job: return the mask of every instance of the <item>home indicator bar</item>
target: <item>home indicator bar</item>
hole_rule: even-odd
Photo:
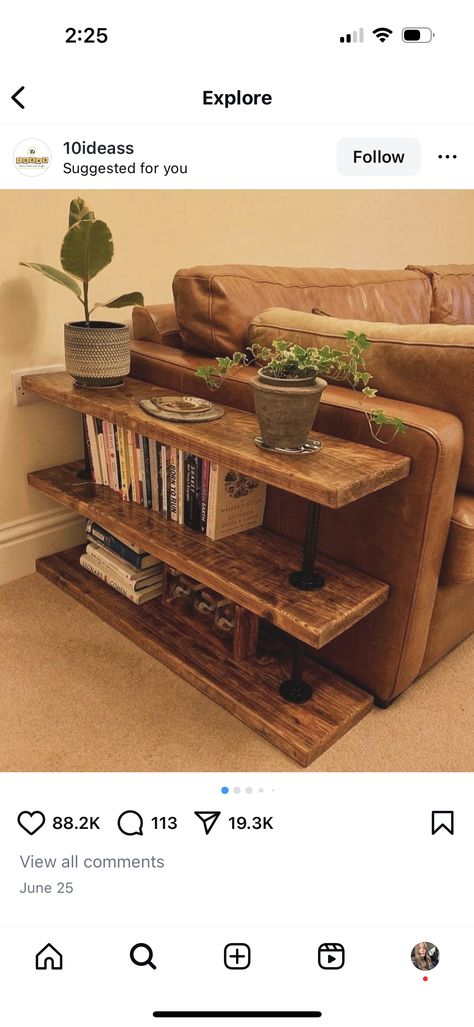
[[[224,1011],[211,1010],[213,1011],[155,1011],[152,1017],[161,1018],[219,1018],[293,1018],[303,1019],[316,1018],[320,1018],[323,1014],[319,1011]]]

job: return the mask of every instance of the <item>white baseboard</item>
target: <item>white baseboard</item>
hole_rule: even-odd
[[[33,515],[0,525],[0,585],[34,572],[36,559],[78,544],[84,540],[85,519],[70,511],[64,510],[54,510]]]

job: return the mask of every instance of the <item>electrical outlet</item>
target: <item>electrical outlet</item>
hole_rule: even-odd
[[[42,398],[31,392],[26,391],[22,385],[22,377],[28,375],[34,375],[48,373],[65,372],[65,364],[56,364],[47,366],[23,369],[11,372],[12,389],[13,393],[14,403],[17,406],[41,402]]]

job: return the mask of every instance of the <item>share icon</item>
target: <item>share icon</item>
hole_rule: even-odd
[[[202,822],[206,835],[209,835],[216,823],[221,814],[220,810],[211,812],[207,811],[194,811],[199,820]]]

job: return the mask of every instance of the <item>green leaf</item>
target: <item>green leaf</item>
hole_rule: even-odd
[[[94,212],[88,208],[85,202],[82,198],[79,197],[71,201],[69,212],[69,229],[75,224],[82,220],[94,221],[95,217]]]
[[[37,270],[46,277],[68,288],[75,293],[78,298],[81,299],[81,289],[77,282],[62,271],[45,264],[20,262],[21,266],[23,266]]]
[[[105,303],[98,302],[94,305],[93,310],[98,307],[115,308],[127,307],[136,305],[143,306],[144,304],[144,299],[142,293],[138,292],[132,292],[127,294],[123,294]]]
[[[74,224],[67,232],[61,248],[61,263],[64,270],[84,282],[88,282],[112,261],[113,253],[113,243],[110,230],[104,222],[99,220],[92,221],[83,219]]]

